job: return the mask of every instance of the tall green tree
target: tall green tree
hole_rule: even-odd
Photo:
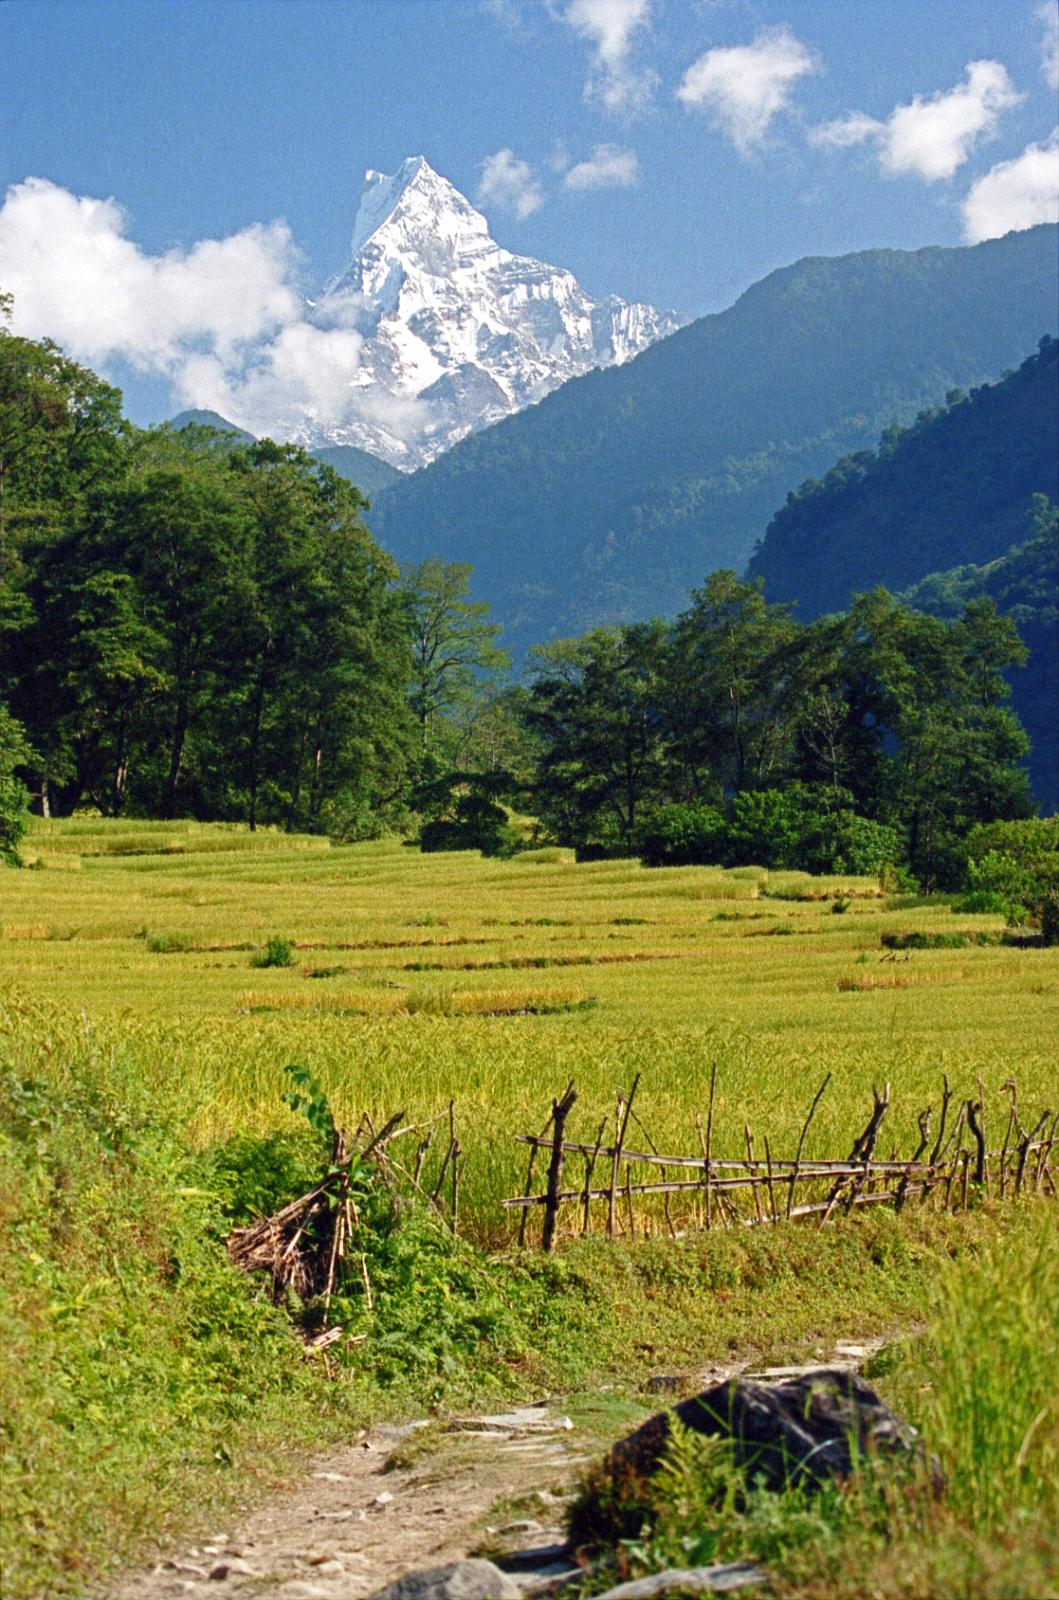
[[[542,647],[534,652],[523,714],[541,744],[535,796],[541,813],[560,836],[580,846],[610,841],[631,853],[642,813],[666,795],[669,763],[664,716],[667,628],[661,621],[593,631],[576,639]]]
[[[837,677],[827,688],[849,706],[848,783],[860,812],[903,829],[912,868],[927,883],[952,880],[959,870],[959,840],[978,821],[1031,815],[1033,807],[1026,775],[1020,764],[1028,748],[1027,736],[1006,703],[1010,691],[1003,672],[1026,658],[1013,622],[998,615],[991,601],[972,601],[960,619],[949,623],[913,612],[882,589],[857,599],[842,623],[846,636]]]
[[[709,798],[775,781],[782,776],[804,683],[799,653],[793,648],[801,632],[786,606],[766,604],[759,584],[744,583],[730,570],[712,573],[672,629],[667,678],[667,730],[692,795]]]
[[[469,599],[471,567],[434,558],[400,569],[410,623],[412,667],[410,701],[420,732],[422,752],[448,757],[447,720],[472,702],[478,692],[495,693],[494,678],[510,666],[509,656],[497,644],[502,625],[489,621],[489,605]]]

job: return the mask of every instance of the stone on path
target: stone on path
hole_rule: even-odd
[[[470,1558],[419,1572],[409,1573],[377,1593],[371,1600],[520,1600],[521,1591],[509,1577],[492,1563],[483,1559]]]
[[[766,1582],[766,1572],[748,1563],[741,1563],[684,1569],[672,1569],[637,1580],[626,1582],[605,1591],[597,1600],[652,1600],[675,1591],[682,1593],[723,1593]]]

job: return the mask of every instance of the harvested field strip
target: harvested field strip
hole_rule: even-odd
[[[401,965],[400,971],[472,971],[608,965],[680,960],[701,959],[704,952],[698,951],[631,951],[542,956],[516,956],[506,959],[457,963],[425,962],[406,962]]]
[[[413,939],[344,941],[340,940],[291,940],[292,948],[301,951],[363,951],[417,949],[442,949],[451,947],[493,945],[503,942],[498,938],[465,936],[443,939]],[[224,953],[256,949],[253,941],[220,941],[207,943],[190,943],[176,953]]]
[[[955,982],[967,979],[972,975],[964,970],[956,971],[908,974],[890,974],[875,976],[839,978],[836,988],[841,992],[856,992],[887,989],[900,989],[922,985]]]
[[[551,988],[546,990],[457,991],[445,993],[425,992],[415,994],[387,991],[349,991],[337,993],[251,991],[239,996],[239,1008],[246,1011],[298,1011],[314,1013],[338,1013],[371,1017],[396,1017],[418,1015],[492,1017],[547,1014],[589,1008],[595,1004],[594,998],[582,990],[573,988]]]

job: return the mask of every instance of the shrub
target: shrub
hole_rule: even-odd
[[[1018,925],[1030,918],[1039,924],[1043,944],[1059,943],[1059,819],[1050,818],[984,825],[973,829],[966,840],[968,856],[964,880],[967,896],[954,908],[971,911],[985,907],[1007,917],[1009,924]]]
[[[504,809],[483,794],[469,793],[459,796],[450,816],[437,818],[423,824],[419,839],[420,849],[424,852],[459,850],[478,850],[488,857],[509,857],[515,853],[519,840],[518,832],[510,824]]]
[[[0,705],[0,865],[21,866],[18,846],[26,831],[28,823],[29,795],[24,785],[15,775],[15,768],[27,759],[30,753],[21,725]]]
[[[730,868],[753,860],[772,870],[792,870],[818,874],[875,875],[891,870],[902,852],[894,829],[854,813],[849,792],[794,782],[783,789],[746,790],[734,795],[727,821],[715,807],[695,802],[661,807],[647,819],[639,834],[639,852],[645,866],[718,864]]]
[[[250,965],[255,968],[285,968],[292,965],[294,946],[292,941],[279,936],[270,936],[264,949],[251,954]]]
[[[639,853],[644,865],[654,867],[710,864],[719,861],[728,827],[721,813],[713,806],[692,802],[664,806],[653,812],[639,831]]]
[[[148,950],[153,953],[184,953],[190,948],[190,937],[187,933],[173,932],[161,932],[146,935],[146,945]]]

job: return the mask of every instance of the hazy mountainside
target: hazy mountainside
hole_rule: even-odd
[[[353,446],[333,446],[309,451],[312,456],[331,466],[343,477],[354,484],[370,500],[390,484],[401,477],[400,471],[381,459]],[[191,409],[182,412],[170,420],[170,426],[176,429],[192,424],[209,427],[232,436],[234,441],[240,443],[252,443],[256,437],[212,410]]]
[[[988,597],[1015,622],[1030,654],[1027,665],[1010,673],[1012,704],[1033,742],[1028,764],[1035,797],[1046,815],[1059,811],[1059,566],[1059,512],[1038,499],[1031,514],[1038,531],[1003,556],[984,565],[962,564],[948,571],[932,573],[906,591],[901,598],[917,609],[947,619],[958,617],[969,600]]]
[[[887,428],[877,451],[866,450],[840,460],[821,480],[804,484],[776,514],[749,565],[748,576],[763,578],[769,600],[796,601],[801,619],[844,608],[853,594],[879,584],[901,590],[927,572],[995,560],[1025,536],[1030,499],[1037,492],[1059,502],[1059,343],[1050,339],[1005,380],[953,397],[945,409],[923,413],[910,429]]]
[[[1057,228],[1046,225],[966,248],[866,252],[839,258],[807,258],[754,284],[728,311],[698,320],[620,368],[587,374],[520,414],[461,442],[435,463],[387,489],[372,517],[374,530],[401,560],[433,555],[474,565],[476,593],[492,603],[514,649],[599,622],[676,610],[710,569],[744,564],[768,520],[789,490],[830,466],[842,454],[871,442],[892,421],[908,421],[954,386],[978,384],[1019,363],[1057,321],[1054,286]],[[926,552],[921,570],[938,564]]]
[[[232,423],[215,411],[203,409],[187,409],[169,420],[169,426],[177,430],[192,425],[212,428],[217,431],[233,435],[238,443],[254,443],[255,435]]]
[[[311,447],[352,444],[407,470],[423,465],[463,436],[538,400],[571,377],[597,367],[621,363],[685,323],[686,318],[612,296],[592,301],[569,271],[509,252],[493,241],[485,218],[420,156],[408,158],[393,176],[367,172],[352,236],[350,264],[325,287],[311,311],[316,326],[350,333],[354,358],[338,415],[316,416],[310,411],[284,427],[289,437]]]
[[[402,475],[399,470],[380,458],[351,444],[311,449],[309,453],[319,460],[333,467],[339,474],[355,484],[368,499],[372,500],[386,488],[400,479]]]

